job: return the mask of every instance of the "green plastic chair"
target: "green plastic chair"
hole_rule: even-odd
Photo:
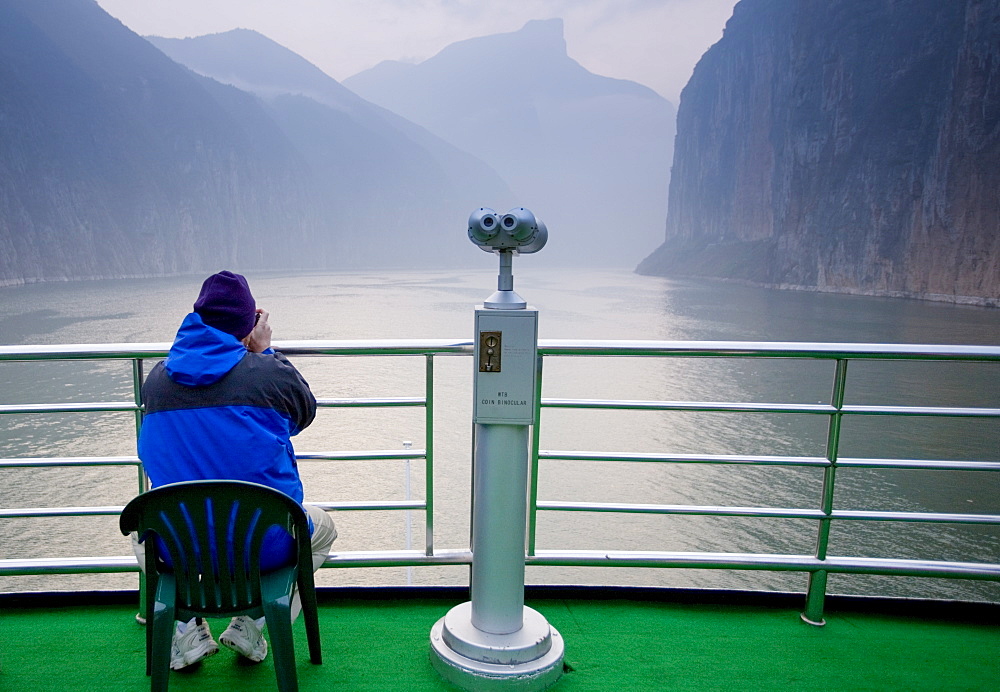
[[[278,686],[282,692],[298,690],[290,609],[294,587],[298,586],[312,664],[322,664],[317,605],[312,567],[310,535],[305,511],[300,504],[280,491],[258,484],[236,481],[209,480],[178,483],[158,487],[134,498],[122,511],[119,527],[124,535],[135,531],[146,546],[145,554],[147,583],[144,610],[147,622],[146,674],[151,676],[152,692],[164,692],[168,689],[170,650],[176,620],[186,621],[193,617],[230,617],[241,615],[266,618]],[[281,527],[294,538],[296,563],[264,574],[259,570],[263,537],[271,526]],[[173,567],[163,561],[160,550],[165,547]]]

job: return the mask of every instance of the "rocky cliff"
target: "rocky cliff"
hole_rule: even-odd
[[[721,40],[702,57],[680,99],[665,244],[639,265],[639,273],[714,277],[789,288],[911,297],[1000,306],[1000,2],[987,0],[744,0],[738,3]]]

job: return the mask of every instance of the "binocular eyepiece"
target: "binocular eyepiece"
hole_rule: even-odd
[[[469,239],[486,252],[502,251],[507,250],[528,254],[540,251],[547,241],[547,229],[544,223],[537,219],[531,211],[522,207],[515,208],[500,217],[493,209],[482,207],[470,214],[468,226]]]

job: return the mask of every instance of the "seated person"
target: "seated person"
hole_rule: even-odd
[[[269,312],[257,307],[244,276],[224,271],[206,278],[194,307],[181,324],[167,358],[152,369],[141,389],[145,410],[137,451],[153,487],[183,481],[221,479],[248,481],[272,487],[302,503],[303,490],[290,438],[312,423],[317,403],[306,381],[286,357],[270,348]],[[219,651],[207,624],[199,618],[175,626],[170,666],[177,671]],[[234,617],[220,639],[223,645],[254,661],[264,660],[268,646],[261,632],[265,618]],[[314,572],[324,563],[337,533],[330,515],[316,506],[304,505],[310,524]],[[291,539],[285,534],[264,549],[276,564],[263,563],[265,569],[279,566],[287,555]],[[144,546],[134,539],[133,544],[140,566],[144,565]],[[291,609],[293,622],[302,608],[297,595]]]

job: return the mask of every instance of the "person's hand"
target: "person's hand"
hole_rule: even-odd
[[[246,348],[251,352],[261,353],[270,348],[272,331],[268,321],[269,313],[265,310],[258,308],[256,312],[258,316],[256,324],[250,334],[242,340]]]

